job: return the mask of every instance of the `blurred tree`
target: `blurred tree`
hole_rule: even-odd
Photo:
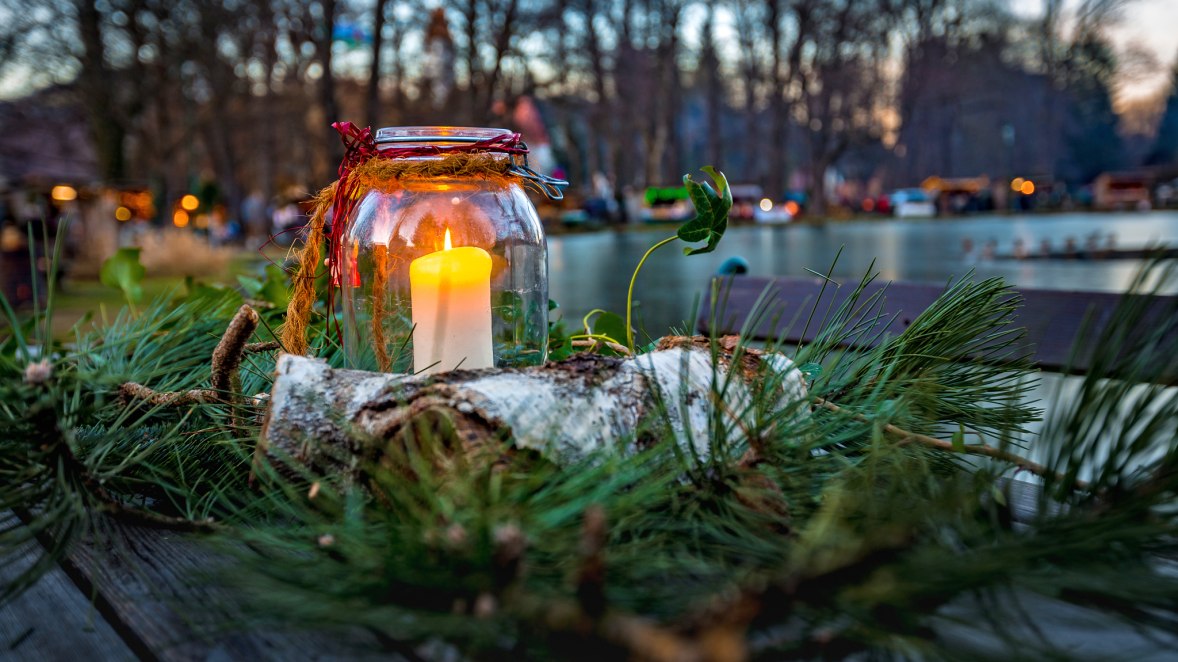
[[[738,64],[743,100],[742,106],[745,140],[740,149],[734,150],[741,158],[745,179],[764,183],[761,164],[761,133],[759,129],[758,100],[765,66],[761,51],[761,45],[764,39],[764,23],[761,12],[763,5],[742,0],[733,0],[731,7],[739,47]],[[772,189],[769,194],[775,196],[780,192]]]
[[[1146,165],[1178,164],[1178,61],[1176,61],[1173,68],[1171,85],[1153,148],[1146,159]]]
[[[1072,45],[1064,88],[1066,92],[1068,104],[1064,135],[1066,149],[1061,155],[1055,171],[1072,183],[1088,183],[1102,172],[1123,167],[1123,148],[1117,128],[1118,119],[1112,105],[1112,91],[1116,74],[1116,60],[1111,48],[1106,41],[1095,33],[1090,33]]]
[[[367,87],[365,121],[368,126],[377,126],[380,122],[380,85],[382,73],[382,51],[386,12],[388,8],[388,0],[375,0],[372,14],[373,18],[372,39],[372,57],[368,79]]]
[[[697,68],[697,78],[701,79],[699,85],[705,100],[706,118],[706,162],[719,170],[724,166],[723,160],[724,144],[721,123],[722,114],[725,108],[726,89],[716,46],[715,21],[715,5],[708,4],[706,17],[701,26],[700,37],[700,53]]]
[[[101,170],[105,179],[120,180],[125,176],[124,140],[125,131],[110,83],[111,78],[107,63],[107,40],[103,33],[103,15],[96,0],[75,0],[75,9],[80,43],[82,47],[80,60],[79,85],[87,105],[91,110],[91,128]]]
[[[880,139],[878,116],[885,102],[884,75],[879,66],[886,59],[887,37],[893,26],[891,13],[882,10],[878,3],[846,0],[807,3],[796,2],[793,6],[799,31],[788,65],[797,72],[798,92],[795,111],[803,123],[807,138],[809,173],[809,208],[813,213],[822,214],[826,212],[827,194],[824,175],[850,145]]]
[[[329,121],[508,124],[522,94],[535,99],[562,167],[586,192],[595,173],[604,173],[618,191],[672,182],[699,160],[720,162],[732,180],[758,181],[776,198],[793,182],[807,181],[814,212],[824,207],[826,172],[876,173],[891,142],[890,181],[908,186],[930,175],[1055,173],[1077,182],[1124,161],[1110,98],[1124,68],[1105,35],[1127,0],[1045,0],[1043,13],[1030,18],[1011,11],[1008,0],[443,0],[430,12],[421,0],[46,0],[26,6],[21,0],[0,0],[0,79],[36,88],[58,83],[84,107],[105,178],[151,185],[159,194],[161,213],[195,182],[212,177],[231,209],[251,191],[266,197],[316,188],[332,178],[341,148]]]

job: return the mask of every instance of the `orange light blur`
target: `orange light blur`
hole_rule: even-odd
[[[120,222],[125,222],[131,219],[132,213],[130,209],[124,206],[119,206],[114,213],[116,219]]]
[[[799,205],[794,201],[790,200],[785,203],[785,209],[791,216],[795,216],[799,213],[800,209]]]
[[[1025,195],[1032,195],[1035,191],[1035,184],[1030,180],[1025,180],[1022,184],[1020,188],[1021,193]]]
[[[76,200],[78,196],[77,188],[67,185],[57,185],[52,188],[51,193],[51,198],[56,201],[65,202]]]
[[[180,199],[180,205],[184,210],[189,212],[194,211],[199,207],[199,200],[195,195],[187,194]]]
[[[443,250],[447,251],[452,250],[452,246],[450,230],[447,228],[444,235],[444,245]]]
[[[1017,177],[1011,180],[1010,186],[1012,191],[1017,192],[1021,192],[1023,186],[1026,181],[1023,177]]]
[[[173,224],[177,227],[182,228],[187,226],[189,222],[189,214],[182,209],[177,209],[173,215]]]

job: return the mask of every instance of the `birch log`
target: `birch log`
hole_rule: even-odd
[[[730,440],[741,444],[747,431],[765,428],[755,418],[769,411],[803,412],[806,387],[803,375],[785,355],[745,351],[733,362],[731,341],[723,343],[716,362],[706,338],[665,337],[654,352],[627,359],[585,354],[557,363],[522,369],[490,369],[412,376],[334,369],[321,360],[287,354],[279,359],[259,452],[288,456],[303,464],[324,469],[371,458],[394,445],[416,442],[421,433],[438,432],[472,451],[494,440],[509,440],[513,448],[537,452],[558,463],[573,463],[602,448],[630,452],[670,433],[685,450],[691,445],[702,457],[708,454],[710,429],[720,420]],[[755,397],[764,399],[761,407],[749,407]]]

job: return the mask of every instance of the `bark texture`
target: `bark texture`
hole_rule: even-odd
[[[654,352],[627,359],[582,354],[561,362],[532,368],[459,371],[429,376],[407,376],[329,368],[324,361],[289,354],[280,356],[259,452],[282,454],[310,467],[339,467],[380,453],[414,446],[423,431],[440,433],[449,445],[463,445],[468,451],[494,446],[490,441],[509,439],[516,450],[536,451],[558,464],[575,462],[595,451],[623,444],[617,451],[630,452],[671,432],[682,447],[692,446],[706,456],[712,419],[717,415],[734,439],[755,425],[749,404],[755,388],[772,388],[779,408],[806,397],[805,379],[790,359],[778,354],[744,353],[736,363],[723,349],[715,366],[706,339],[668,338]],[[729,380],[726,389],[712,386]]]

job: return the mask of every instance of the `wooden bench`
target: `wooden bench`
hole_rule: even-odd
[[[770,311],[749,335],[760,340],[773,339],[790,344],[813,341],[822,326],[821,319],[827,310],[834,310],[850,296],[857,283],[827,283],[823,292],[823,279],[793,277],[767,278],[738,275],[717,277],[715,288],[707,287],[697,320],[697,328],[700,333],[722,335],[739,333],[759,302]],[[1118,293],[1052,290],[1017,288],[1024,301],[1013,321],[1028,332],[1021,342],[1039,368],[1048,371],[1082,375],[1090,368],[1097,338],[1107,325],[1122,296]],[[931,305],[945,290],[944,286],[901,282],[883,283],[875,282],[864,287],[864,300],[886,287],[880,312],[886,317],[880,323],[892,337],[903,332],[919,314]],[[1141,296],[1148,307],[1143,326],[1166,324],[1174,325],[1178,319],[1178,296]],[[1178,383],[1178,375],[1167,374],[1160,381],[1169,384]],[[806,327],[806,318],[817,304],[814,320]],[[713,289],[718,293],[713,311]]]

